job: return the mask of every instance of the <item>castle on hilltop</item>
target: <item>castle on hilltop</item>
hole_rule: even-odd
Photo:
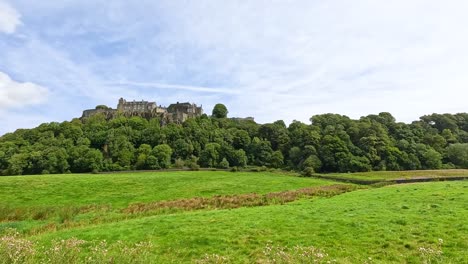
[[[169,105],[169,107],[158,106],[156,102],[140,101],[128,101],[122,98],[120,98],[118,102],[117,109],[113,109],[104,105],[99,105],[94,109],[84,110],[81,118],[86,118],[98,114],[103,114],[108,119],[121,115],[128,117],[135,116],[139,116],[145,118],[151,118],[158,117],[163,122],[170,122],[181,123],[190,118],[194,118],[203,114],[203,110],[202,106],[197,106],[196,104],[187,102],[183,103],[177,103]]]

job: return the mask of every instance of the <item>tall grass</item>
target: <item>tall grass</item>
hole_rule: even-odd
[[[34,242],[21,237],[19,233],[14,230],[7,230],[4,235],[0,237],[0,264],[25,264],[34,263],[65,264],[63,263],[74,264],[83,263],[90,264],[113,263],[148,263],[155,260],[155,256],[151,253],[153,246],[151,242],[141,242],[131,245],[129,245],[121,241],[109,245],[106,241],[89,242],[75,238],[71,238],[64,240],[55,240],[48,246],[41,246]]]
[[[160,260],[153,252],[154,245],[150,242],[141,242],[130,245],[120,241],[110,244],[104,240],[91,242],[75,238],[71,238],[64,240],[55,240],[48,246],[41,246],[34,242],[21,237],[19,233],[14,230],[8,230],[4,235],[0,237],[0,264],[30,264],[37,263],[60,264],[66,263],[71,264],[77,264],[82,263],[87,264],[124,263],[158,263],[167,262],[176,263],[175,259],[168,259]],[[322,249],[312,246],[276,246],[269,243],[264,248],[260,254],[252,255],[251,263],[268,264],[276,263],[279,264],[289,264],[336,263],[337,261],[331,257]],[[442,247],[442,240],[439,240],[439,244],[435,247],[419,247],[420,254],[419,259],[421,263],[444,263]],[[236,263],[236,260],[228,257],[215,254],[210,254],[206,253],[202,258],[193,258],[190,262],[200,264],[221,264]],[[373,259],[369,257],[361,262],[364,263],[373,263]]]
[[[329,197],[354,190],[358,187],[351,185],[337,184],[335,185],[307,188],[296,190],[269,193],[261,195],[255,193],[235,195],[218,195],[211,197],[198,197],[168,201],[164,201],[148,203],[139,203],[133,204],[122,210],[123,213],[128,214],[140,214],[150,212],[164,212],[178,210],[190,211],[190,210],[213,209],[230,209],[242,207],[249,207],[288,203],[304,197],[312,197],[314,196]]]
[[[111,207],[107,205],[97,205],[75,206],[40,206],[36,207],[16,208],[8,206],[0,206],[0,221],[13,221],[36,220],[44,220],[54,218],[58,220],[58,222],[63,223],[72,219],[76,216],[80,214],[92,212],[103,211],[107,211],[111,210]]]

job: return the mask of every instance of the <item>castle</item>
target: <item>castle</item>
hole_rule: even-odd
[[[177,103],[169,105],[169,107],[158,106],[156,102],[140,101],[128,101],[122,98],[120,98],[118,102],[117,109],[113,109],[103,105],[99,105],[94,109],[84,110],[81,118],[86,118],[98,114],[103,114],[108,119],[121,115],[129,117],[134,116],[138,116],[146,118],[151,118],[158,117],[164,123],[170,122],[181,123],[190,118],[201,116],[203,112],[202,106],[197,106],[196,104],[187,102],[183,103]]]

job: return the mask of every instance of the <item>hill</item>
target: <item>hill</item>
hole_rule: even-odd
[[[43,124],[34,129],[20,130],[0,137],[0,175],[10,175],[72,173],[131,170],[152,170],[172,168],[190,168],[195,170],[201,167],[235,168],[234,170],[250,165],[301,171],[308,176],[312,173],[386,171],[468,168],[468,113],[426,115],[411,124],[398,123],[389,112],[366,116],[356,120],[337,114],[327,114],[312,116],[310,125],[295,121],[288,126],[281,120],[268,124],[258,124],[249,119],[226,119],[227,109],[220,104],[214,116],[201,115],[179,124],[173,123],[166,124],[157,118],[147,119],[137,116],[127,117],[119,114],[108,120],[105,115],[98,114],[82,119],[75,119],[69,122]]]

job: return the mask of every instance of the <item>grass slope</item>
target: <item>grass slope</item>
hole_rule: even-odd
[[[458,177],[468,177],[468,169],[452,169],[450,170],[425,170],[403,171],[379,171],[369,172],[347,173],[336,173],[324,174],[325,176],[346,179],[364,180],[381,181],[388,181],[400,179],[406,179],[429,178],[435,178]]]
[[[14,228],[23,233],[31,233],[36,234],[70,227],[90,224],[117,221],[131,217],[135,218],[140,216],[124,214],[121,210],[139,204],[156,204],[160,201],[170,201],[200,197],[212,197],[216,195],[236,195],[256,193],[261,194],[312,187],[332,185],[336,182],[309,178],[303,178],[267,172],[243,173],[204,171],[196,172],[184,171],[176,172],[122,173],[98,175],[55,175],[33,176],[0,177],[0,232],[8,228]]]
[[[458,182],[435,182],[389,186],[381,188],[356,191],[329,198],[306,199],[284,205],[224,210],[189,212],[170,215],[160,215],[61,231],[32,237],[42,243],[48,243],[51,239],[75,237],[87,240],[106,240],[112,242],[123,240],[130,242],[143,241],[152,241],[156,246],[153,253],[162,261],[178,263],[200,258],[206,253],[214,253],[228,257],[233,263],[251,263],[260,257],[263,248],[269,243],[286,246],[302,245],[307,246],[312,245],[324,250],[339,263],[420,263],[424,261],[419,248],[436,248],[437,240],[444,239],[442,263],[467,263],[468,233],[468,181]]]
[[[225,194],[264,193],[296,189],[314,186],[330,185],[336,182],[330,181],[282,175],[277,173],[263,172],[241,172],[203,171],[197,172],[183,171],[181,172],[152,172],[105,174],[83,174],[0,177],[0,207],[5,206],[16,208],[47,206],[71,206],[98,204],[110,205],[114,207],[121,208],[132,203],[167,200],[195,197],[206,197]]]

